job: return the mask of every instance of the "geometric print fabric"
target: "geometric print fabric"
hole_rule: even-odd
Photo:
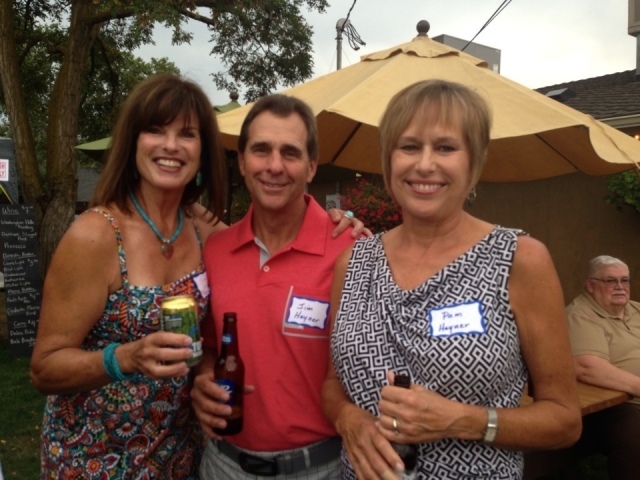
[[[509,304],[508,282],[518,237],[523,231],[496,227],[493,231],[453,262],[413,290],[402,290],[394,283],[379,234],[355,243],[346,274],[332,339],[333,362],[347,394],[355,404],[379,416],[378,406],[381,388],[387,383],[386,372],[390,370],[397,374],[409,374],[412,381],[450,399],[468,404],[505,408],[518,408],[528,371],[522,357],[515,318]],[[504,450],[472,441],[447,439],[419,445],[418,479],[517,479],[522,477],[523,457],[521,452]],[[444,336],[430,335],[429,313],[431,309],[462,304],[479,301],[484,322],[484,333],[469,333]],[[355,475],[343,448],[343,478],[355,479]]]

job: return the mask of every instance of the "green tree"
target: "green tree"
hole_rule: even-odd
[[[117,53],[107,62],[103,55],[97,55],[92,51],[89,68],[90,74],[85,77],[83,84],[83,92],[79,115],[77,139],[79,143],[95,140],[109,135],[112,126],[122,104],[133,87],[142,80],[155,73],[170,72],[179,75],[180,71],[177,66],[166,58],[157,59],[153,58],[147,62],[127,51]],[[31,54],[25,60],[23,71],[29,70],[30,83],[27,98],[29,120],[34,137],[35,147],[40,173],[44,174],[46,170],[46,134],[50,88],[52,82],[50,72],[55,70],[56,64],[48,65],[44,63],[49,58]],[[11,136],[11,131],[1,89],[0,92],[0,137]],[[94,164],[86,155],[78,155],[79,164]],[[33,62],[37,62],[38,68],[34,68]]]
[[[216,85],[225,89],[241,85],[247,87],[247,99],[251,100],[274,89],[278,85],[293,85],[310,77],[312,71],[311,30],[301,12],[302,8],[324,12],[328,3],[324,0],[0,0],[0,77],[3,95],[2,100],[10,126],[10,134],[14,141],[19,172],[19,183],[24,202],[36,205],[41,265],[46,269],[57,244],[73,218],[77,187],[75,146],[81,137],[80,106],[85,102],[106,106],[112,101],[102,96],[126,92],[119,82],[123,58],[119,64],[117,58],[151,41],[156,24],[172,29],[174,45],[189,43],[193,35],[185,29],[189,19],[208,24],[213,44],[212,53],[218,55],[228,71],[215,74]],[[39,171],[36,138],[40,138],[45,155],[44,174]],[[104,85],[113,86],[106,95]]]
[[[79,116],[78,143],[95,140],[109,135],[117,115],[122,104],[135,85],[149,76],[157,73],[168,72],[180,75],[180,71],[177,66],[166,58],[157,59],[153,58],[147,62],[128,51],[123,51],[109,59],[108,65],[104,56],[98,55],[90,60],[90,74],[85,77],[83,84],[83,96]]]

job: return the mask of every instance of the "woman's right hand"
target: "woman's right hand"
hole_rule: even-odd
[[[138,372],[151,379],[157,380],[165,378],[185,376],[189,374],[189,366],[184,362],[194,354],[190,347],[192,340],[188,335],[160,331],[148,335],[136,341],[121,345],[115,352],[121,371],[125,374]]]
[[[336,422],[336,429],[341,436],[345,448],[358,479],[371,480],[398,480],[398,476],[393,471],[402,472],[404,467],[400,459],[388,440],[382,435],[376,425],[379,419],[367,411],[352,404],[343,410]]]

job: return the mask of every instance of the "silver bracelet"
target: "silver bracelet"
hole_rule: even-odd
[[[484,433],[483,437],[483,442],[486,444],[491,444],[494,442],[498,432],[498,417],[497,413],[495,409],[490,407],[486,407],[487,413],[488,414],[487,423]]]

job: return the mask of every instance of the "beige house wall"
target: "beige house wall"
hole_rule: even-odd
[[[563,287],[566,304],[581,292],[587,262],[593,257],[604,254],[620,258],[629,265],[632,282],[632,299],[640,301],[640,213],[628,208],[621,212],[605,202],[607,178],[593,177],[579,173],[544,180],[519,183],[482,183],[478,185],[476,203],[467,209],[473,216],[507,227],[522,229],[547,245],[555,264]],[[335,193],[335,184],[311,185],[309,190],[323,206],[326,193]],[[353,184],[349,180],[340,183],[342,194]]]

